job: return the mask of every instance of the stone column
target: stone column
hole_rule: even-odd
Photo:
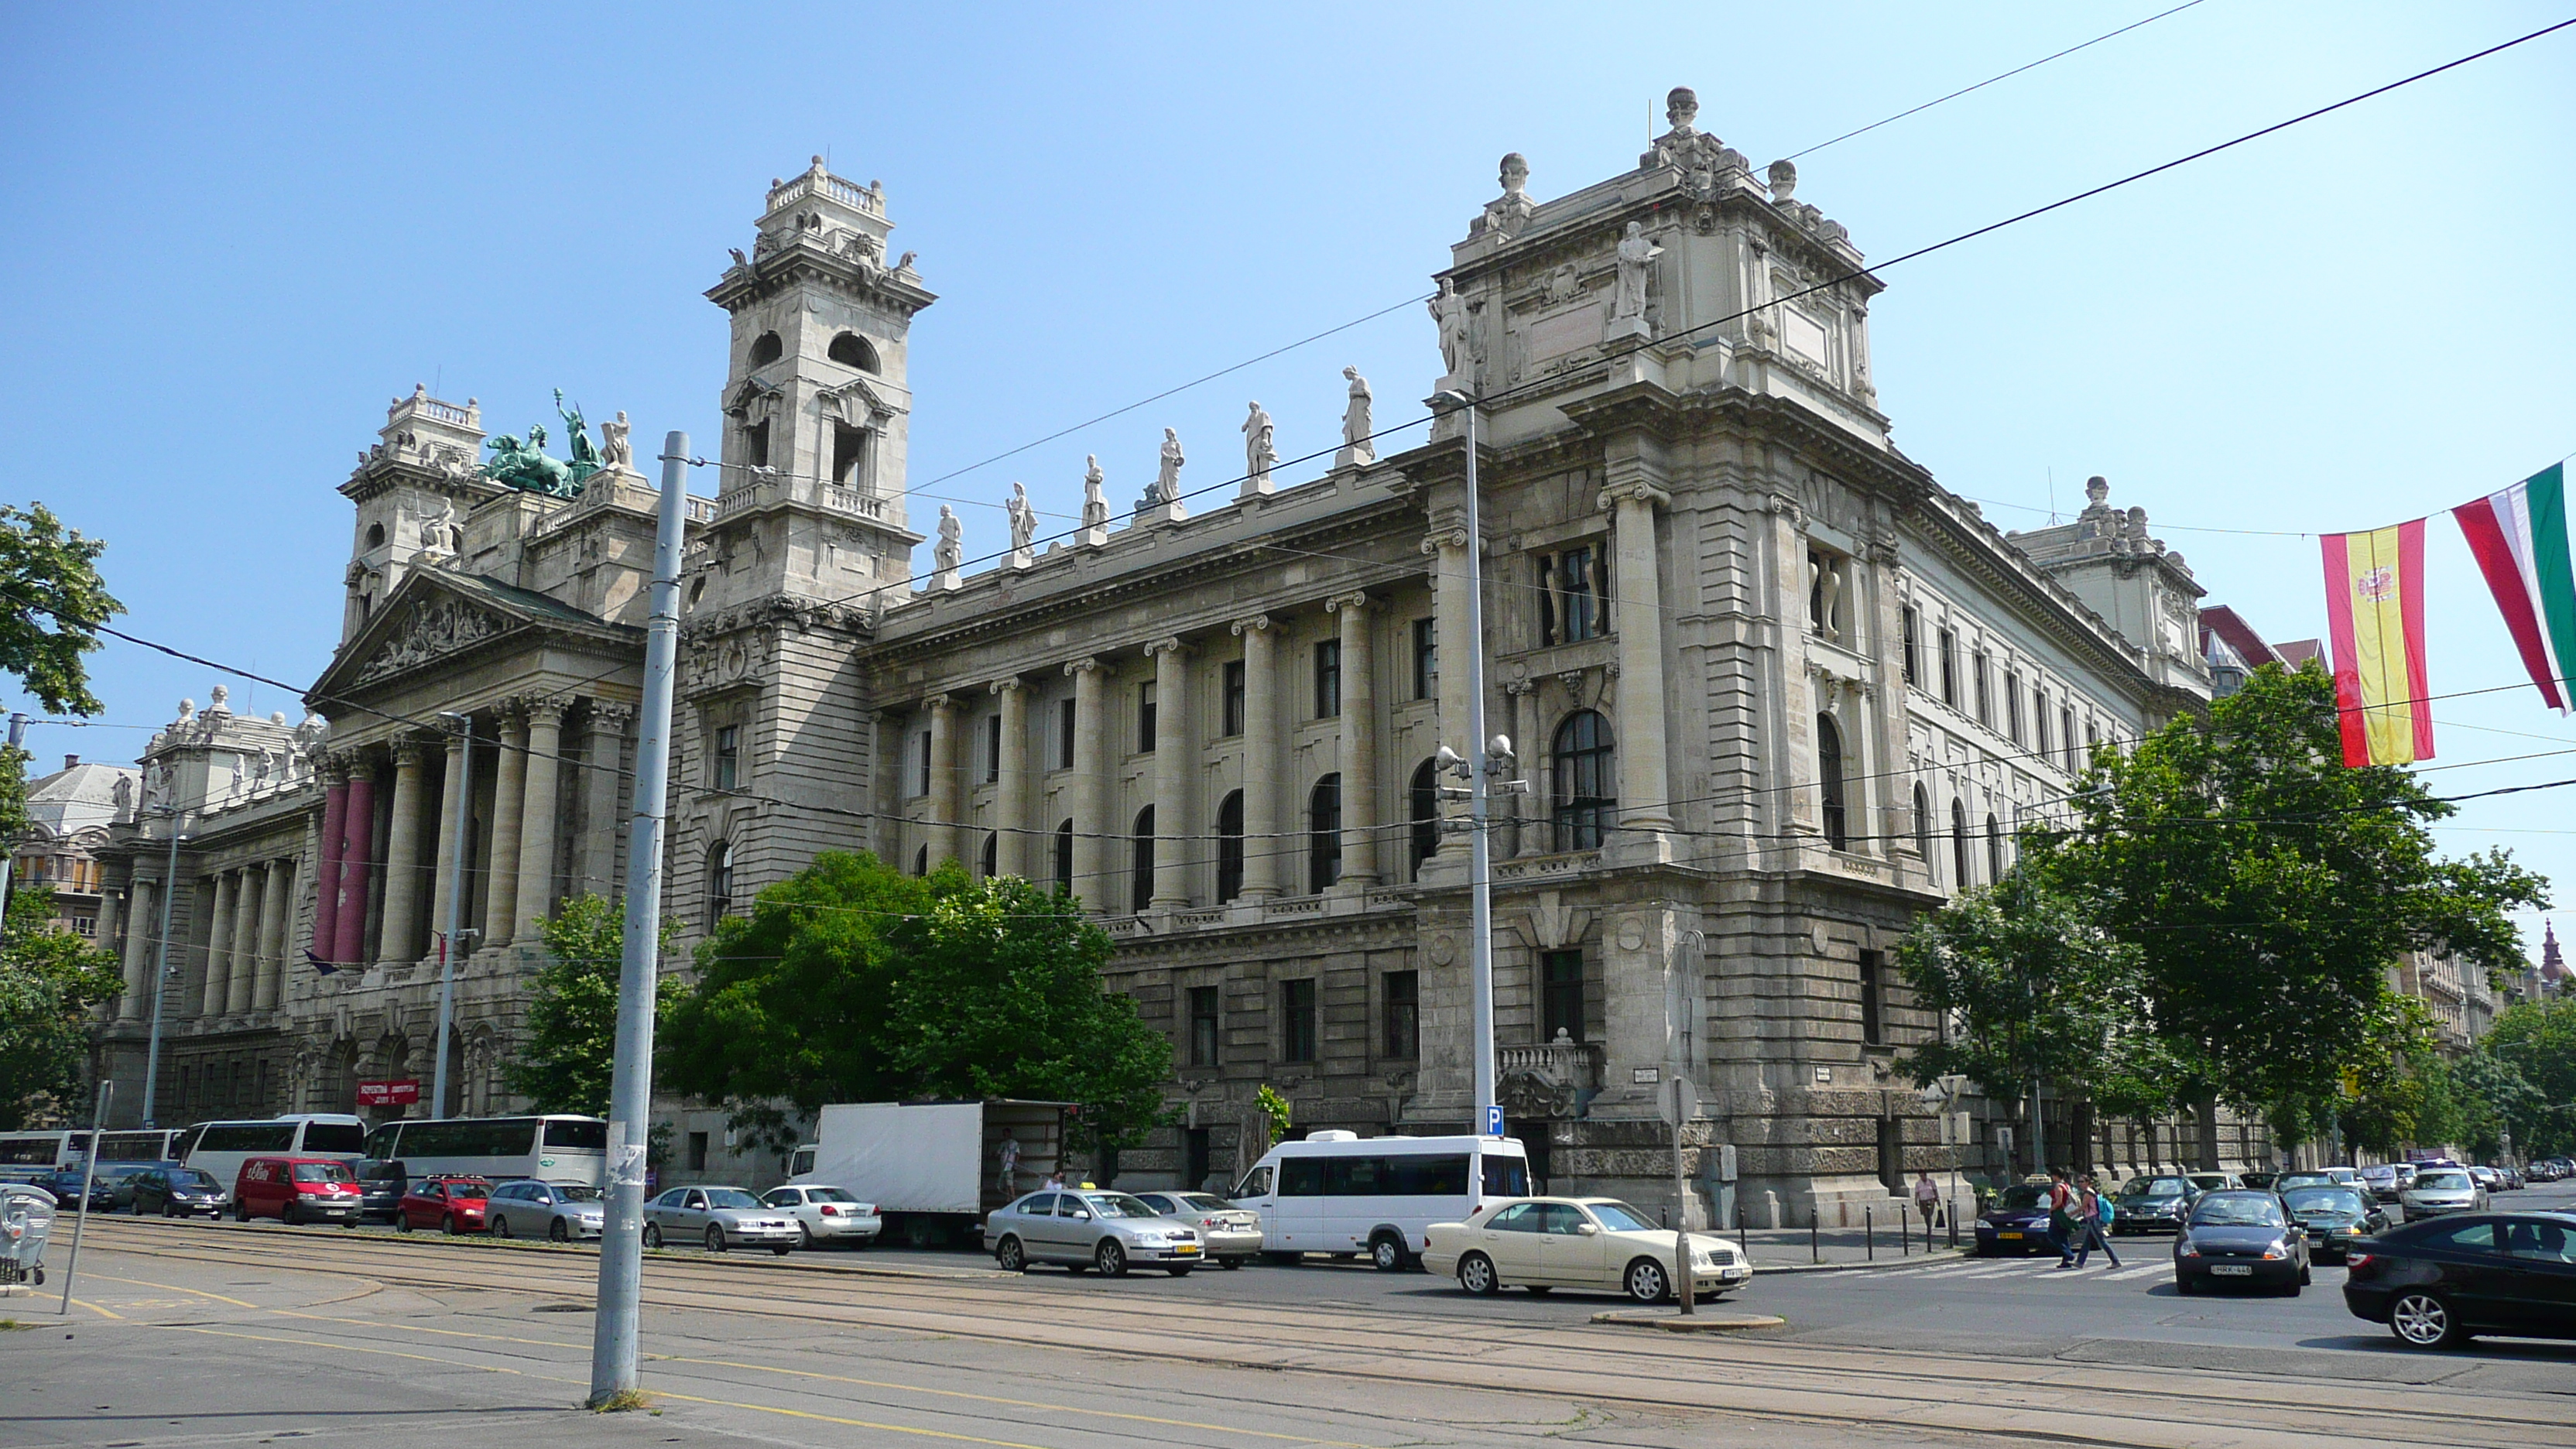
[[[343,826],[334,939],[322,954],[336,964],[358,964],[366,958],[365,940],[374,876],[375,783],[372,765],[362,761],[352,763],[347,806]]]
[[[1029,799],[1029,750],[1026,685],[1016,677],[993,682],[989,691],[1000,699],[1000,752],[997,800],[997,874],[1029,878],[1031,814]]]
[[[1190,782],[1196,752],[1189,703],[1188,646],[1173,636],[1148,644],[1145,651],[1156,667],[1155,794],[1155,824],[1154,881],[1150,903],[1156,912],[1187,909],[1190,904],[1187,876],[1189,852],[1172,839],[1193,834]]]
[[[339,884],[342,871],[342,841],[346,831],[349,785],[347,769],[336,757],[324,760],[321,772],[326,785],[326,800],[318,847],[316,906],[310,950],[320,959],[331,960],[336,946]]]
[[[421,955],[420,914],[422,866],[420,842],[424,787],[423,762],[431,742],[421,738],[396,739],[392,747],[396,766],[385,866],[386,876],[378,954],[387,963],[417,961]]]
[[[514,935],[517,926],[535,918],[550,916],[553,910],[563,724],[568,703],[561,700],[538,700],[529,705],[526,716],[524,785],[521,794],[521,816],[517,831]]]
[[[1470,758],[1477,743],[1466,738],[1469,711],[1467,658],[1479,642],[1467,638],[1468,593],[1466,576],[1468,536],[1462,527],[1436,532],[1420,544],[1423,552],[1434,557],[1433,578],[1438,657],[1437,741]]]
[[[158,932],[158,881],[137,876],[131,883],[125,921],[123,973],[124,989],[116,1010],[119,1021],[141,1021],[148,1013],[150,984]]]
[[[1085,657],[1066,664],[1063,671],[1075,680],[1076,721],[1074,759],[1076,809],[1074,847],[1075,894],[1095,913],[1107,912],[1109,883],[1104,872],[1104,856],[1110,831],[1107,721],[1103,709],[1101,666],[1096,657]]]
[[[456,790],[465,769],[469,742],[465,730],[450,730],[445,739],[445,772],[434,799],[425,802],[438,820],[434,858],[423,865],[430,882],[430,907],[426,927],[433,941],[447,929],[455,881],[453,868],[459,831],[470,828],[474,800],[457,801]],[[477,924],[461,913],[459,919],[468,925]],[[466,884],[470,903],[471,884]]]
[[[252,1009],[263,1011],[275,1010],[280,1003],[297,868],[295,857],[279,857],[268,862],[262,893],[263,908],[258,969],[255,978]]]
[[[499,714],[495,785],[481,945],[497,946],[509,942],[515,934],[527,761],[527,726],[516,708],[506,708]]]
[[[1662,647],[1664,620],[1660,603],[1659,552],[1656,541],[1656,508],[1671,501],[1664,490],[1641,479],[1616,484],[1600,495],[1599,505],[1614,512],[1617,567],[1611,583],[1617,595],[1614,619],[1620,675],[1615,692],[1619,714],[1616,738],[1620,825],[1632,830],[1667,831],[1673,828],[1665,738],[1666,699]]]
[[[1551,850],[1548,817],[1540,802],[1548,783],[1542,777],[1547,759],[1547,741],[1542,740],[1537,679],[1509,681],[1504,688],[1511,701],[1512,729],[1516,759],[1516,777],[1531,782],[1529,792],[1503,797],[1510,822],[1508,830],[1511,857],[1539,855]]]
[[[1276,659],[1277,639],[1271,620],[1264,614],[1233,622],[1232,631],[1243,639],[1245,666],[1244,766],[1242,775],[1244,847],[1242,898],[1255,903],[1274,898],[1280,893],[1277,770],[1282,754]]]
[[[592,699],[588,704],[589,720],[584,765],[580,780],[580,792],[586,812],[584,859],[581,889],[615,899],[623,879],[622,845],[626,793],[622,786],[628,735],[637,709],[630,704]],[[900,764],[900,752],[893,763]]]
[[[260,965],[261,928],[266,915],[265,904],[266,873],[264,867],[253,864],[236,872],[236,900],[229,966],[226,978],[225,1013],[236,1016],[249,1012]]]
[[[927,837],[930,866],[961,858],[965,853],[959,843],[964,831],[959,750],[956,735],[956,700],[945,692],[926,699],[930,718],[930,769]]]
[[[213,1017],[221,1014],[228,999],[228,978],[234,916],[236,911],[238,884],[233,873],[226,872],[209,878],[212,901],[209,938],[205,950],[205,967],[200,998],[200,1016]]]
[[[1372,645],[1368,595],[1357,592],[1326,599],[1325,608],[1339,616],[1339,661],[1342,716],[1339,758],[1343,819],[1343,861],[1339,882],[1361,890],[1380,881],[1379,852],[1381,814],[1378,785]]]

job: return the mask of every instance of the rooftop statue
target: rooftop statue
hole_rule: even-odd
[[[579,497],[583,487],[569,465],[542,452],[547,436],[542,424],[532,424],[526,442],[507,434],[496,435],[484,445],[494,453],[491,459],[482,466],[482,475],[506,486],[550,497],[569,499]]]
[[[564,408],[564,395],[558,387],[553,391],[557,409],[568,430],[570,458],[568,471],[577,491],[590,475],[601,470],[604,461],[591,441],[584,417],[577,403],[568,411]]]

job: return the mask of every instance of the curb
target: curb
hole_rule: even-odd
[[[1592,1315],[1590,1322],[1597,1325],[1655,1329],[1675,1333],[1748,1331],[1786,1326],[1785,1318],[1768,1315],[1713,1313],[1702,1312],[1685,1317],[1676,1309],[1631,1309],[1606,1311]]]
[[[1796,1274],[1881,1272],[1922,1267],[1937,1263],[1974,1258],[1973,1250],[1960,1248],[1900,1258],[1844,1263],[1799,1263],[1766,1265],[1757,1260],[1751,1261],[1756,1277]]]

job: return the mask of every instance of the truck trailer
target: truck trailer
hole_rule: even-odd
[[[827,1104],[818,1112],[815,1142],[795,1148],[790,1161],[790,1184],[839,1186],[878,1206],[887,1237],[919,1247],[979,1242],[983,1215],[1037,1188],[1064,1165],[1067,1124],[1077,1109],[1070,1103],[1016,1099]]]

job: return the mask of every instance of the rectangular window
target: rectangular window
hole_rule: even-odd
[[[916,796],[926,796],[932,792],[932,770],[931,731],[923,730],[917,735],[918,765]]]
[[[999,713],[987,717],[985,735],[985,763],[984,778],[987,783],[998,782],[1001,770],[1003,741],[1002,718]]]
[[[1436,619],[1431,618],[1412,620],[1413,699],[1427,700],[1436,698],[1438,671]]]
[[[714,758],[714,789],[721,791],[730,791],[737,788],[739,761],[739,730],[737,726],[728,725],[718,728]]]
[[[1938,631],[1938,645],[1941,697],[1944,704],[1955,709],[1960,703],[1956,634],[1947,627]]]
[[[1223,667],[1222,733],[1226,738],[1245,734],[1247,697],[1246,662],[1238,659],[1226,662]]]
[[[1975,717],[1979,724],[1992,727],[1992,718],[1989,656],[1981,649],[1972,655],[1972,669],[1975,704]]]
[[[1293,1063],[1311,1063],[1317,1060],[1318,1042],[1317,993],[1315,979],[1282,982],[1282,1043],[1284,1060]]]
[[[832,482],[843,486],[860,488],[868,481],[865,465],[868,435],[865,430],[837,423],[834,428]]]
[[[2100,741],[2098,725],[2088,721],[2085,728],[2085,737],[2088,756],[2094,751],[2098,749]]]
[[[1318,719],[1337,717],[1341,712],[1340,647],[1337,638],[1320,641],[1314,646],[1313,665],[1313,716]]]
[[[1138,686],[1137,701],[1137,753],[1148,753],[1156,750],[1157,728],[1156,684],[1152,681],[1144,681]]]
[[[1919,688],[1922,680],[1921,663],[1920,617],[1917,607],[1907,605],[1902,612],[1903,679],[1909,687]]]
[[[687,1134],[687,1147],[686,1151],[687,1171],[702,1172],[707,1169],[709,1152],[709,1133],[700,1131]]]
[[[1307,1156],[1283,1158],[1280,1163],[1279,1196],[1316,1197],[1323,1196],[1326,1158]]]
[[[1188,1063],[1194,1067],[1212,1067],[1220,1064],[1221,1054],[1220,1038],[1221,1028],[1220,990],[1217,986],[1191,987],[1187,994],[1188,1022]]]
[[[1538,556],[1543,605],[1541,634],[1544,643],[1578,642],[1608,633],[1606,561],[1588,544]]]
[[[1584,957],[1580,950],[1547,952],[1542,959],[1542,1041],[1553,1042],[1563,1037],[1577,1043],[1586,1041]]]
[[[2006,717],[2006,735],[2015,745],[2021,744],[2023,737],[2023,702],[2018,672],[2007,669],[2003,675],[2003,689]]]
[[[1058,745],[1056,765],[1060,770],[1073,768],[1075,757],[1077,722],[1076,699],[1068,697],[1058,701]]]
[[[2071,705],[2060,709],[2060,741],[2065,757],[2065,767],[2071,774],[2080,768],[2076,738],[2075,714]]]
[[[1418,1058],[1419,1022],[1418,973],[1414,971],[1386,972],[1382,979],[1385,1011],[1385,1055],[1391,1060],[1412,1061]]]
[[[1884,1007],[1884,965],[1880,952],[1863,951],[1860,959],[1859,976],[1863,1042],[1872,1045],[1886,1042]]]
[[[2043,691],[2034,685],[2032,696],[2033,753],[2040,763],[2046,763],[2051,753],[2050,718]]]

